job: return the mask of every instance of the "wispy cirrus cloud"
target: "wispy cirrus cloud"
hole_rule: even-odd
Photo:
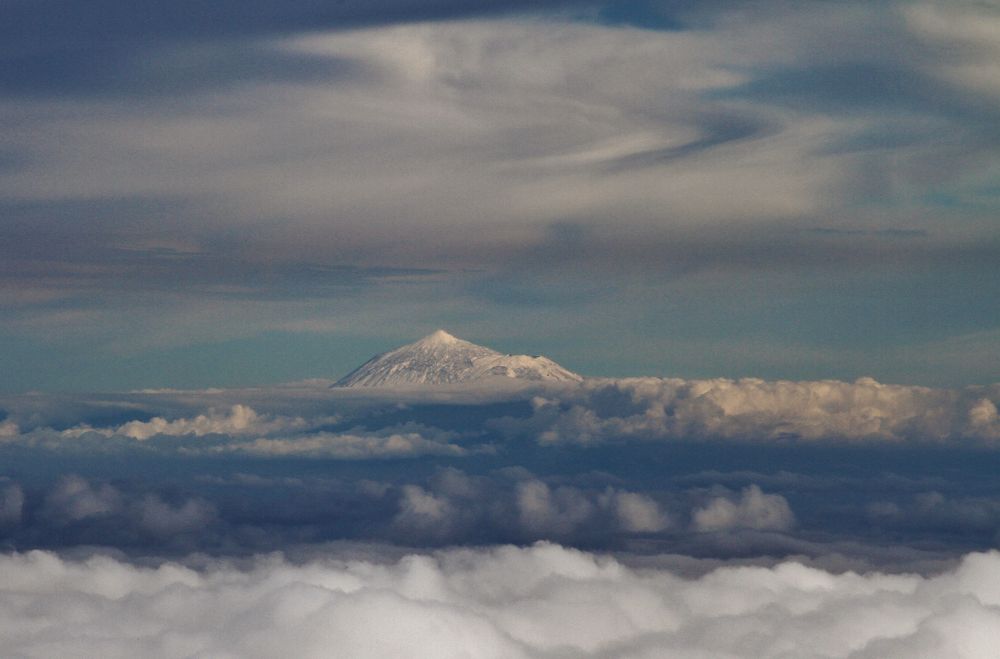
[[[720,344],[754,340],[751,328],[774,312],[740,304],[757,282],[767,300],[788,302],[777,314],[819,324],[797,347],[821,347],[830,361],[844,362],[824,327],[848,334],[855,317],[875,318],[885,343],[913,345],[996,329],[994,288],[997,119],[990,80],[992,8],[982,4],[892,3],[638,3],[613,10],[590,3],[466,3],[342,5],[328,8],[260,4],[252,15],[233,17],[235,6],[220,1],[200,12],[108,8],[106,27],[65,42],[73,8],[48,2],[17,5],[6,53],[11,74],[0,108],[7,127],[0,148],[0,203],[7,219],[0,293],[15,311],[0,316],[0,327],[31,363],[61,338],[71,339],[77,354],[99,354],[134,372],[121,353],[151,357],[162,345],[188,347],[190,373],[194,345],[257,338],[286,329],[309,351],[298,327],[334,327],[319,333],[350,338],[406,321],[436,325],[445,317],[471,328],[480,318],[502,337],[515,333],[510,308],[554,337],[573,324],[566,309],[585,302],[594,334],[635,330],[638,347],[677,333],[654,323],[622,323],[614,313],[623,298],[635,305],[626,315],[663,315],[713,281],[712,300],[724,307]],[[893,354],[878,377],[982,379],[987,368],[921,369]],[[870,338],[853,340],[864,364],[890,353]],[[772,362],[748,364],[744,372],[767,371],[802,377]],[[576,275],[582,266],[606,273],[598,287]],[[684,331],[702,337],[698,320],[675,314]],[[636,348],[635,364],[655,359],[652,348]],[[727,345],[699,350],[704,360]],[[32,387],[26,374],[10,387]],[[880,304],[858,310],[868,296]]]

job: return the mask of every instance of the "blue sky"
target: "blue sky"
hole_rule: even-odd
[[[342,375],[372,354],[440,328],[502,350],[546,354],[578,372],[599,375],[753,376],[796,379],[875,377],[884,381],[950,386],[995,382],[1000,374],[1000,230],[999,13],[991,4],[943,2],[407,2],[279,2],[81,3],[54,0],[10,3],[0,40],[0,390],[102,390],[165,386],[228,386]]]

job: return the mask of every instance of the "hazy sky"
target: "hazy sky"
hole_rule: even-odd
[[[372,354],[444,326],[458,336],[504,350],[544,353],[582,374],[857,379],[954,386],[1000,380],[1000,8],[994,2],[683,2],[354,1],[319,3],[303,0],[111,1],[15,0],[4,4],[0,48],[0,391],[244,384],[341,375]]]

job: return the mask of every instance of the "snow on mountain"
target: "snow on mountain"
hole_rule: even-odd
[[[457,338],[441,329],[415,342],[376,356],[334,384],[338,387],[386,387],[420,385],[438,385],[474,382],[498,377],[529,381],[573,382],[582,380],[581,376],[569,371],[546,357],[522,355],[508,355]]]

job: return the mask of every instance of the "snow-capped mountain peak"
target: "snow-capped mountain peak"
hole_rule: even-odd
[[[493,378],[505,378],[529,381],[578,381],[583,378],[543,356],[508,355],[465,341],[440,329],[417,341],[376,356],[337,382],[334,386],[347,387],[382,387],[456,384],[487,380]]]

